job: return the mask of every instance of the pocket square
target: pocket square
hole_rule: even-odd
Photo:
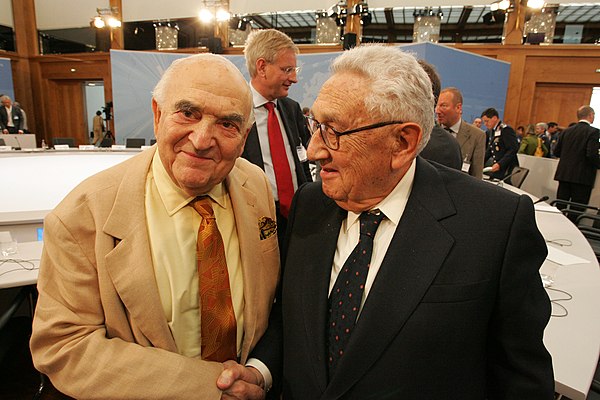
[[[260,230],[260,240],[264,240],[276,234],[277,232],[277,226],[276,222],[272,219],[268,217],[260,217],[258,221],[258,225]]]

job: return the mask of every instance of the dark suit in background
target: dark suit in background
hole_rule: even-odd
[[[420,154],[425,160],[434,161],[453,169],[460,170],[462,165],[462,159],[460,146],[457,140],[448,132],[439,125],[435,125],[431,133],[430,140]]]
[[[550,357],[543,345],[541,335],[550,315],[550,305],[537,272],[546,254],[544,241],[536,227],[531,200],[468,177],[464,174],[427,163],[418,158],[414,183],[407,205],[335,375],[327,382],[326,342],[327,298],[332,264],[341,223],[347,213],[322,193],[320,183],[312,183],[298,190],[290,216],[289,245],[284,249],[286,262],[283,281],[284,399],[479,399],[552,399],[554,389]],[[495,212],[489,213],[488,204],[494,204]],[[512,356],[520,352],[528,357]]]
[[[588,204],[592,189],[593,188],[597,169],[600,168],[599,149],[599,130],[593,127],[587,122],[580,121],[575,125],[567,129],[559,135],[558,141],[554,149],[554,155],[560,158],[554,178],[559,182],[557,194],[557,198],[560,199],[584,204]]]
[[[14,127],[8,127],[8,113],[6,108],[0,105],[0,130],[8,130],[12,134],[16,134],[20,130],[22,130],[23,119],[23,115],[21,109],[13,104],[11,113]]]
[[[500,166],[499,171],[490,173],[490,177],[501,180],[509,175],[514,167],[519,165],[517,157],[519,146],[514,128],[500,122],[493,130],[488,130],[487,134],[489,139],[485,155],[486,165],[491,165],[497,162]],[[510,177],[507,181],[510,185]]]
[[[301,145],[305,148],[307,148],[310,137],[300,105],[294,100],[287,98],[279,98],[277,101],[277,106],[287,137],[289,144],[289,149],[286,149],[293,155],[296,179],[299,186],[307,182],[312,182],[308,159],[303,162],[299,159],[297,148]],[[264,170],[265,169],[256,124],[254,124],[247,138],[242,157]],[[277,214],[278,232],[281,244],[286,228],[286,219],[281,214],[277,206]]]

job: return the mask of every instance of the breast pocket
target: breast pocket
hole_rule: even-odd
[[[489,288],[489,280],[470,283],[450,284],[432,284],[422,300],[423,303],[452,303],[465,302],[477,299],[483,296]]]

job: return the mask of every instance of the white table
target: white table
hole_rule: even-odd
[[[547,291],[551,301],[569,297],[553,289],[561,290],[572,296],[571,300],[553,302],[551,318],[545,332],[544,343],[552,356],[555,376],[556,391],[574,400],[585,400],[597,366],[600,349],[600,269],[594,253],[586,240],[573,223],[561,214],[542,211],[536,211],[536,219],[538,227],[547,241],[571,242],[570,246],[561,246],[551,243],[547,244],[570,254],[583,258],[588,262],[561,266],[548,260],[542,265],[541,273],[553,275],[554,283]],[[565,315],[565,309],[568,315],[563,318],[558,315]]]
[[[17,253],[6,257],[0,255],[0,289],[10,288],[31,285],[35,285],[37,281],[38,276],[40,259],[43,245],[40,240],[35,242],[28,242],[18,243],[18,249]]]
[[[536,223],[549,248],[553,247],[585,260],[574,265],[560,265],[546,259],[540,270],[541,274],[553,276],[554,283],[546,290],[552,302],[552,316],[545,330],[544,343],[552,356],[555,379],[555,391],[574,400],[586,400],[597,365],[600,351],[600,269],[596,256],[585,238],[575,225],[556,209],[545,203],[536,204]],[[520,189],[504,184],[504,188],[513,192],[530,196],[536,202],[536,197]],[[571,296],[571,300],[560,300]]]

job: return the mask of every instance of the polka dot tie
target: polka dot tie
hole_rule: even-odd
[[[363,212],[360,217],[360,235],[358,243],[342,267],[329,297],[328,342],[328,357],[329,377],[333,376],[338,363],[343,356],[345,348],[352,333],[358,315],[367,275],[370,265],[373,248],[373,240],[377,229],[380,223],[386,216],[377,210],[369,212]]]

